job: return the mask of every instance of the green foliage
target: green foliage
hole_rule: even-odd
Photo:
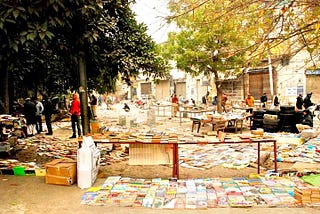
[[[176,14],[173,19],[179,27],[179,31],[170,34],[168,43],[163,45],[167,52],[164,56],[174,59],[177,63],[177,68],[181,69],[194,75],[198,75],[202,73],[215,72],[215,78],[219,79],[218,72],[227,74],[232,69],[234,74],[239,71],[235,68],[242,68],[245,64],[245,57],[250,50],[249,46],[250,27],[247,26],[252,19],[246,14],[233,14],[234,16],[225,15],[225,8],[229,5],[227,1],[221,1],[207,2],[202,5],[192,1],[184,0],[186,1],[171,1],[170,6],[171,11]]]
[[[195,36],[199,36],[213,45],[206,44],[206,46],[197,50],[206,50],[208,48],[219,50],[221,56],[230,58],[222,54],[227,52],[232,53],[236,53],[237,56],[234,62],[242,62],[238,67],[242,65],[253,66],[270,54],[276,58],[285,54],[293,55],[305,48],[315,60],[318,56],[319,44],[319,35],[320,23],[318,19],[320,8],[320,1],[293,0],[281,1],[269,1],[237,0],[229,1],[221,0],[209,1],[187,0],[171,0],[169,4],[173,15],[167,20],[176,22],[181,31],[180,35],[187,30],[192,31],[193,37],[189,37],[192,41],[185,40],[193,44]],[[219,48],[207,38],[212,37],[212,41],[220,40]],[[232,65],[231,61],[228,60],[226,65]],[[216,68],[222,69],[216,62]],[[245,57],[241,57],[243,52]],[[206,31],[208,35],[204,35]]]
[[[0,73],[8,70],[15,86],[22,85],[25,89],[15,93],[25,94],[27,90],[35,88],[48,93],[61,93],[78,88],[78,58],[80,50],[85,52],[88,83],[89,89],[96,89],[101,92],[111,92],[115,90],[115,85],[119,75],[128,83],[131,77],[138,75],[142,71],[157,78],[166,75],[166,62],[158,55],[156,45],[146,33],[146,27],[137,23],[129,6],[134,1],[118,0],[103,1],[97,0],[41,0],[37,1],[5,0],[0,2]]]

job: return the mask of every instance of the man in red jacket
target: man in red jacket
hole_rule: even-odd
[[[71,119],[73,135],[69,138],[76,138],[76,128],[77,126],[78,136],[79,137],[81,136],[80,121],[81,110],[80,105],[79,95],[75,93],[74,95],[73,93],[73,100],[71,101],[71,105],[70,109]]]

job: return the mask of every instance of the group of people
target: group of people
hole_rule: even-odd
[[[47,129],[46,135],[53,135],[52,124],[52,115],[56,112],[56,108],[52,101],[47,95],[43,95],[43,99],[42,101],[37,97],[30,98],[26,98],[24,103],[22,106],[22,112],[25,117],[26,128],[23,133],[27,136],[32,136],[36,134],[40,134],[43,130],[42,121],[42,116],[44,116]],[[73,135],[69,138],[76,138],[77,136],[81,136],[81,128],[80,124],[81,108],[79,96],[77,93],[74,93],[70,104],[70,108],[69,113],[71,117],[71,124]],[[91,120],[97,117],[96,109],[97,103],[97,98],[92,94],[89,99]]]
[[[299,94],[296,99],[296,109],[299,110],[307,109],[315,104],[311,101],[312,92],[310,92],[305,96],[307,97],[303,98],[302,94]]]
[[[245,104],[248,109],[247,112],[248,112],[252,113],[255,103],[254,97],[249,93],[245,99]],[[267,108],[268,97],[265,91],[260,98],[261,107],[264,109]],[[277,95],[275,95],[273,101],[273,106],[276,107],[280,105],[279,99]]]
[[[304,99],[302,95],[303,94],[299,94],[296,99],[296,106],[295,106],[297,111],[303,111],[303,117],[301,123],[302,124],[297,124],[296,126],[299,132],[300,132],[305,129],[309,129],[313,127],[313,114],[310,110],[309,107],[313,106],[314,104],[311,100],[312,92],[309,92],[305,97]]]
[[[32,136],[36,134],[36,133],[40,134],[39,133],[43,132],[42,119],[42,115],[44,115],[47,128],[47,132],[46,135],[52,135],[53,133],[52,129],[51,120],[52,115],[54,112],[54,107],[51,101],[47,95],[43,95],[43,100],[41,101],[36,97],[30,98],[26,98],[22,110],[25,117],[26,122],[26,126],[25,135],[28,136]]]

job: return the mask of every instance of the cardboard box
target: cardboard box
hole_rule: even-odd
[[[56,159],[46,164],[46,183],[49,184],[70,185],[74,184],[76,182],[77,174],[77,167],[76,162],[75,160],[67,159]]]

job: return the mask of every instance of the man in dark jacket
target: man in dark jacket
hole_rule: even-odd
[[[262,93],[264,94],[260,97],[261,105],[262,103],[262,108],[266,108],[266,104],[268,99],[267,100],[267,96],[266,93]]]
[[[302,124],[304,125],[307,125],[311,127],[313,127],[313,117],[311,112],[307,109],[306,110],[305,109],[303,113],[304,115],[302,120]]]
[[[23,111],[26,120],[27,130],[27,134],[28,136],[32,136],[35,134],[36,130],[35,128],[36,124],[36,106],[34,102],[32,102],[30,98],[26,98],[25,101]]]
[[[45,120],[47,128],[47,132],[46,135],[52,135],[53,133],[51,121],[51,119],[53,112],[53,106],[51,101],[47,95],[44,95],[43,98],[44,98],[43,101],[44,110],[43,113],[45,116]]]
[[[309,111],[311,110],[305,109],[303,112],[303,116],[302,120],[300,124],[296,124],[296,126],[299,132],[300,132],[305,129],[312,129],[313,125],[313,117],[311,112]]]
[[[303,104],[303,98],[302,94],[299,94],[297,98],[296,99],[296,106],[297,110],[302,110]]]
[[[309,92],[305,98],[304,97],[303,104],[304,108],[306,109],[311,106],[314,105],[311,100],[312,92]]]

